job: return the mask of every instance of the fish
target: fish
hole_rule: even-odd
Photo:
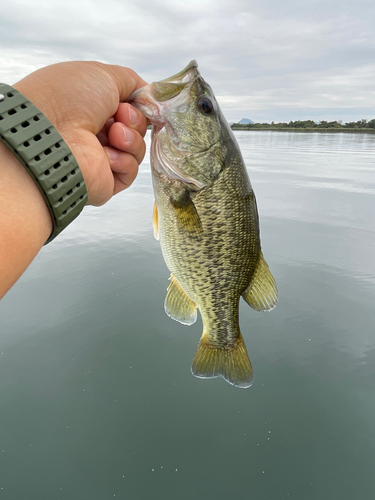
[[[199,73],[197,61],[193,60],[178,74],[135,90],[129,97],[128,102],[140,110],[152,123],[150,160],[155,201],[153,216],[154,237],[159,241],[165,262],[171,274],[164,305],[167,315],[185,325],[192,325],[196,320],[199,309],[203,325],[203,332],[194,356],[191,371],[197,377],[207,379],[221,376],[232,385],[242,388],[251,387],[253,380],[253,370],[239,324],[239,302],[241,296],[255,311],[270,311],[276,306],[278,295],[276,284],[261,250],[258,209],[255,196],[240,149],[210,86]]]

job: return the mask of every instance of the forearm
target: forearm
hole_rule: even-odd
[[[35,183],[17,159],[5,145],[0,142],[0,298],[8,291],[30,264],[48,238],[52,231],[52,221],[46,204]]]
[[[62,212],[68,224],[77,215],[83,203],[87,203],[99,206],[105,203],[114,195],[131,185],[137,174],[138,166],[144,157],[145,149],[144,137],[148,123],[141,112],[124,102],[132,92],[146,83],[133,71],[127,68],[94,62],[67,62],[41,68],[13,86],[43,114],[61,135],[64,143],[70,150],[79,167],[80,181],[69,184],[78,175],[76,167],[63,174],[61,181],[68,190],[59,198],[69,209]],[[5,294],[27,268],[43,245],[52,234],[52,219],[46,203],[34,181],[9,149],[0,141],[0,298]],[[66,226],[59,212],[58,225],[54,232]],[[73,199],[72,205],[66,202],[77,193],[80,201]],[[30,124],[27,120],[19,125],[28,129]],[[88,193],[80,194],[84,185]],[[47,149],[42,152],[47,154]]]

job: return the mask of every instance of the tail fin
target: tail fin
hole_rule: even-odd
[[[249,359],[245,344],[241,334],[233,347],[219,348],[212,345],[208,342],[208,337],[203,333],[197,348],[194,358],[191,370],[196,377],[203,378],[213,378],[221,376],[231,384],[241,388],[246,388],[251,386],[253,381],[253,373],[251,363]]]

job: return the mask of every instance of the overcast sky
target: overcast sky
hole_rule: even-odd
[[[64,0],[60,2],[52,0],[13,0],[1,4],[0,23],[0,81],[11,84],[32,71],[47,64],[68,60],[94,60],[131,67],[149,82],[163,79],[181,70],[192,59],[196,59],[202,75],[213,89],[224,113],[229,121],[238,121],[244,117],[257,121],[287,121],[301,119],[354,121],[375,118],[375,0],[128,0]]]

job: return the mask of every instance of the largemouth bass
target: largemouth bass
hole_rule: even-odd
[[[202,317],[203,331],[192,365],[192,373],[199,378],[211,378],[220,376],[233,385],[244,388],[252,385],[253,371],[239,326],[239,300],[241,296],[255,310],[266,311],[274,308],[278,299],[276,285],[261,251],[258,213],[254,194],[238,144],[218,105],[212,90],[199,73],[196,61],[192,61],[183,71],[171,77],[139,89],[130,96],[128,101],[143,112],[152,122],[151,163],[155,202],[153,218],[154,234],[160,243],[165,262],[171,273],[165,301],[165,311],[172,318],[188,326],[196,321],[198,308]]]

